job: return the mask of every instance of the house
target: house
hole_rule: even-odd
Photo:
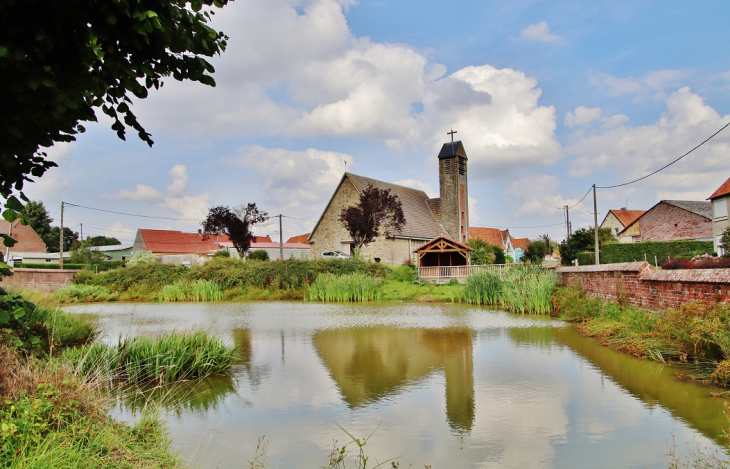
[[[4,246],[0,243],[1,251],[3,257],[10,266],[17,266],[23,263],[59,263],[59,253],[47,253],[46,246],[44,242],[30,225],[22,225],[19,218],[12,223],[12,229],[10,223],[4,220],[0,220],[0,233],[9,235],[17,241],[14,246],[10,247]],[[64,260],[69,257],[69,253],[64,253]]]
[[[164,230],[138,229],[132,249],[133,254],[140,251],[149,251],[156,255],[162,263],[202,263],[220,249],[227,248],[224,243],[228,243],[233,246],[228,235],[204,235],[201,230],[195,233],[187,233],[179,231]],[[253,242],[260,241],[272,242],[269,236],[264,237],[254,237]]]
[[[618,209],[620,210],[610,209],[600,226],[600,228],[610,228],[613,235],[618,237],[619,233],[633,223],[647,211],[643,210],[628,210],[625,208]],[[632,242],[632,238],[629,234],[628,236],[619,237],[619,242]],[[638,231],[639,224],[635,227]]]
[[[514,262],[518,262],[529,242],[529,238],[515,238],[511,236],[508,229],[502,230],[497,228],[479,227],[470,227],[469,231],[471,239],[479,239],[503,249],[506,256],[510,257]]]
[[[438,157],[439,168],[440,198],[431,199],[424,191],[345,172],[336,189],[308,239],[312,247],[312,257],[319,258],[322,252],[335,250],[352,253],[353,240],[338,218],[342,210],[359,203],[359,194],[369,186],[384,190],[389,189],[401,202],[406,222],[399,230],[385,225],[381,227],[381,235],[361,250],[363,257],[390,264],[399,264],[408,260],[417,261],[413,249],[439,236],[447,236],[462,243],[469,241],[467,165],[467,156],[461,141],[444,143]]]
[[[270,260],[280,260],[283,251],[283,259],[310,259],[310,245],[306,243],[288,241],[282,244],[273,241],[267,236],[265,237],[258,237],[251,243],[250,247],[245,256],[246,257],[253,251],[266,251]],[[230,251],[232,256],[238,258],[238,253],[231,242],[221,242],[219,246],[224,247]]]
[[[308,239],[311,233],[305,233],[307,234],[299,235],[290,238],[285,242],[289,243],[300,243],[309,245],[309,243]]]
[[[730,206],[730,179],[729,177],[708,199],[712,205],[712,230],[713,248],[720,256],[725,254],[723,249],[719,247],[723,233],[730,225],[728,221],[728,210]]]
[[[629,236],[633,242],[646,241],[693,240],[712,240],[712,203],[703,201],[662,200],[651,208],[621,231],[619,233],[619,238]]]
[[[120,244],[118,245],[96,246],[91,247],[91,249],[100,252],[104,254],[108,260],[127,260],[131,258],[133,249],[133,244]]]

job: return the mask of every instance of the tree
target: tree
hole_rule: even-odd
[[[107,260],[106,256],[93,247],[97,246],[89,243],[88,240],[86,240],[76,246],[76,248],[72,250],[68,261],[73,264],[91,264]]]
[[[225,51],[227,36],[207,26],[213,13],[202,6],[222,7],[229,0],[136,0],[118,1],[72,0],[53,2],[42,0],[6,0],[0,3],[0,75],[3,85],[0,90],[0,196],[9,200],[13,191],[22,191],[24,182],[32,180],[28,176],[41,177],[48,168],[55,166],[39,148],[75,140],[75,135],[84,132],[83,122],[98,121],[94,110],[99,108],[113,120],[112,129],[124,140],[127,127],[133,128],[142,140],[152,146],[151,135],[141,126],[131,108],[132,96],[142,100],[147,97],[149,89],[162,87],[164,76],[180,81],[190,80],[213,86],[213,66],[205,59]],[[17,211],[15,197],[7,208]]]
[[[42,201],[30,201],[25,204],[24,211],[30,225],[36,233],[48,245],[47,239],[50,235],[52,219]],[[56,239],[56,245],[58,242]]]
[[[69,252],[75,248],[76,248],[79,242],[79,234],[67,227],[63,227],[63,252]],[[47,237],[43,238],[47,248],[47,251],[52,253],[59,252],[59,236],[60,228],[57,226],[52,227]]]
[[[402,204],[397,195],[391,193],[391,189],[377,189],[370,184],[360,193],[359,201],[356,205],[342,209],[339,217],[340,221],[353,239],[355,251],[357,252],[364,246],[372,242],[380,233],[381,226],[385,226],[395,231],[400,231],[406,223],[405,216],[402,209]]]
[[[105,246],[120,245],[122,244],[117,238],[113,237],[108,237],[99,235],[101,236],[95,236],[86,238],[83,243],[89,246]]]
[[[522,260],[526,262],[526,261],[530,261],[532,264],[539,265],[543,262],[545,256],[549,251],[550,247],[549,241],[549,237],[547,244],[543,239],[539,238],[538,239],[529,241],[527,244]]]
[[[269,261],[270,259],[268,253],[264,250],[254,250],[256,251],[252,251],[247,257],[247,261],[248,260]]]
[[[595,247],[595,236],[593,227],[579,229],[570,235],[569,240],[562,242],[559,247],[562,265],[571,264],[579,252],[589,251],[594,253]],[[606,243],[616,242],[616,240],[610,228],[599,228],[599,246]]]
[[[492,247],[494,246],[481,239],[472,239],[465,244],[474,249],[471,254],[471,261],[472,265],[480,265],[495,264],[496,256]]]
[[[202,222],[203,232],[207,238],[211,235],[218,235],[223,234],[227,235],[242,258],[244,257],[244,253],[248,250],[254,237],[252,230],[253,226],[268,220],[268,216],[267,212],[259,211],[255,203],[250,203],[245,206],[236,207],[233,211],[226,206],[219,206],[210,209],[206,219]]]

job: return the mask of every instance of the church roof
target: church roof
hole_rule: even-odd
[[[392,194],[397,195],[401,203],[406,222],[399,231],[387,226],[388,236],[397,237],[430,239],[447,234],[436,218],[428,203],[429,197],[424,191],[349,173],[345,173],[345,177],[350,180],[357,190],[361,192],[369,185],[382,190],[390,189]]]
[[[461,141],[455,141],[454,143],[450,142],[444,143],[438,157],[440,159],[450,158],[458,155],[462,157],[467,158],[463,145]]]

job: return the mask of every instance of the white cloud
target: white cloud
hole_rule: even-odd
[[[602,117],[602,111],[599,107],[591,108],[580,106],[573,111],[565,114],[564,123],[569,128],[585,125]]]
[[[445,133],[452,125],[469,144],[468,150],[475,178],[493,177],[497,171],[554,163],[560,157],[560,146],[554,137],[555,113],[554,108],[537,105],[541,93],[536,80],[511,69],[498,69],[489,65],[464,68],[444,78],[445,66],[430,61],[424,54],[407,45],[381,43],[351,34],[344,11],[352,3],[332,0],[271,0],[267,2],[234,2],[226,7],[226,14],[217,16],[215,25],[231,35],[227,51],[215,61],[217,88],[213,89],[194,83],[171,82],[140,104],[140,120],[165,126],[186,136],[227,134],[358,137],[384,142],[392,149],[413,151],[425,148],[431,151],[444,141]]]
[[[73,161],[76,150],[76,144],[72,142],[70,143],[58,143],[51,147],[43,150],[47,153],[47,159],[55,162],[58,166],[47,170],[41,178],[32,178],[35,182],[24,184],[23,192],[31,199],[47,201],[54,200],[61,200],[61,193],[69,186],[70,182],[66,174]]]
[[[348,172],[354,167],[353,157],[347,154],[313,149],[302,151],[294,151],[278,148],[267,148],[260,146],[244,146],[239,149],[237,155],[224,159],[245,168],[255,171],[260,182],[259,192],[264,205],[277,212],[286,213],[307,220],[317,220],[344,174],[346,161]],[[298,223],[294,218],[290,221],[296,231],[313,228],[313,223]]]
[[[408,178],[393,182],[396,184],[421,190],[425,192],[431,198],[436,198],[439,196],[439,192],[432,187],[431,185],[415,179]]]
[[[162,200],[163,194],[155,188],[150,186],[137,183],[134,190],[132,191],[125,189],[120,189],[117,193],[112,195],[104,194],[101,197],[105,199],[128,200],[143,202],[156,202]]]
[[[654,71],[642,77],[637,78],[632,76],[626,77],[619,77],[601,73],[595,74],[590,77],[590,83],[601,91],[610,96],[615,96],[634,95],[637,100],[654,99],[658,99],[663,100],[667,98],[667,91],[678,88],[690,78],[694,73],[692,70],[660,70]]]
[[[566,152],[572,156],[570,176],[585,176],[597,171],[603,171],[613,174],[616,183],[628,182],[658,169],[691,149],[721,128],[728,121],[728,116],[721,116],[686,86],[668,95],[666,110],[654,124],[633,127],[621,124],[614,127],[605,127],[588,137],[578,132],[571,136]],[[617,201],[623,206],[625,199],[647,193],[654,196],[655,201],[661,198],[682,198],[703,200],[728,177],[726,172],[710,171],[694,177],[698,172],[727,160],[730,154],[730,134],[721,133],[688,156],[659,173],[636,185],[615,190],[622,195],[617,197]],[[702,181],[702,190],[698,190],[698,181]],[[644,201],[643,205],[649,206],[654,202]]]
[[[122,189],[113,195],[103,194],[101,198],[150,203],[157,203],[160,207],[177,212],[183,219],[201,220],[205,218],[213,198],[207,192],[197,195],[191,195],[186,193],[188,178],[186,165],[178,164],[173,166],[167,174],[172,178],[172,182],[167,187],[164,195],[154,187],[138,183],[133,191]]]
[[[574,206],[579,202],[579,198],[566,198],[558,192],[561,182],[557,177],[549,175],[533,175],[518,179],[511,183],[504,193],[519,204],[516,215],[527,215],[533,217],[547,217],[555,219],[565,205]],[[586,202],[582,202],[574,208],[582,211]]]
[[[550,32],[549,25],[544,21],[531,25],[523,29],[520,33],[520,37],[524,39],[533,40],[543,42],[561,42],[562,38]]]

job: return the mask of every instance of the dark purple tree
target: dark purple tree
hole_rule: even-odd
[[[205,239],[211,235],[216,235],[223,234],[228,236],[236,249],[242,257],[244,253],[248,250],[254,237],[252,230],[253,226],[268,220],[268,216],[267,212],[259,211],[255,203],[250,203],[245,206],[238,207],[233,210],[226,206],[219,206],[210,209],[206,218],[202,223]]]
[[[399,231],[407,223],[402,209],[402,204],[397,195],[391,193],[391,189],[379,189],[369,185],[361,192],[358,204],[341,210],[339,219],[353,239],[356,251],[370,243],[379,235],[381,224],[392,230]]]

